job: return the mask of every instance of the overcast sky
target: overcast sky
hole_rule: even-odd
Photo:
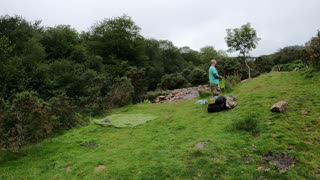
[[[283,47],[293,45],[302,45],[320,30],[320,0],[226,0],[222,1],[214,0],[0,0],[0,15],[20,15],[29,21],[42,20],[42,25],[47,26],[52,26],[60,24],[68,24],[79,31],[87,31],[94,23],[104,19],[119,16],[125,14],[131,17],[134,22],[141,28],[141,34],[147,38],[163,39],[171,41],[178,47],[188,46],[194,50],[198,50],[202,47],[209,45],[214,46],[216,50],[226,50],[227,46],[224,40],[227,28],[236,28],[248,22],[256,29],[258,35],[261,39],[256,50],[252,51],[251,55],[255,56],[259,55],[272,53]]]

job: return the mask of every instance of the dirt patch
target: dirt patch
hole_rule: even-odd
[[[99,166],[95,167],[94,172],[98,172],[101,171],[106,168],[104,165],[97,165]]]
[[[270,151],[263,155],[261,161],[264,163],[268,163],[272,165],[277,167],[281,174],[287,171],[289,167],[293,167],[294,166],[296,162],[294,158],[288,156],[287,153],[275,154],[274,154]],[[263,170],[263,171],[267,170],[268,167],[260,166],[259,165],[258,170]]]
[[[71,166],[67,166],[66,168],[66,172],[68,172],[72,171],[72,170]]]
[[[90,142],[84,142],[80,144],[80,146],[87,147],[97,147],[97,146],[96,142],[92,142],[94,141]]]

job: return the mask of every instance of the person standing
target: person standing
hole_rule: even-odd
[[[221,91],[219,86],[219,82],[222,77],[222,76],[219,75],[217,70],[216,67],[217,61],[213,59],[209,62],[211,62],[211,65],[209,69],[209,83],[211,91],[213,94],[213,96],[218,96],[220,92]]]

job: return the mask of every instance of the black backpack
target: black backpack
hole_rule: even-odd
[[[208,113],[215,112],[221,112],[219,111],[224,110],[229,109],[226,106],[226,98],[223,96],[219,97],[218,97],[213,104],[208,104]]]

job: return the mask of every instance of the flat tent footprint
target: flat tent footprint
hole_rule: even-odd
[[[138,125],[143,124],[149,121],[156,119],[158,116],[153,115],[149,114],[130,113],[129,113],[123,113],[119,114],[113,114],[104,118],[100,119],[94,120],[95,123],[103,126],[107,126],[124,127],[134,127]],[[110,122],[106,121],[103,121],[107,118],[109,121],[110,119]]]

